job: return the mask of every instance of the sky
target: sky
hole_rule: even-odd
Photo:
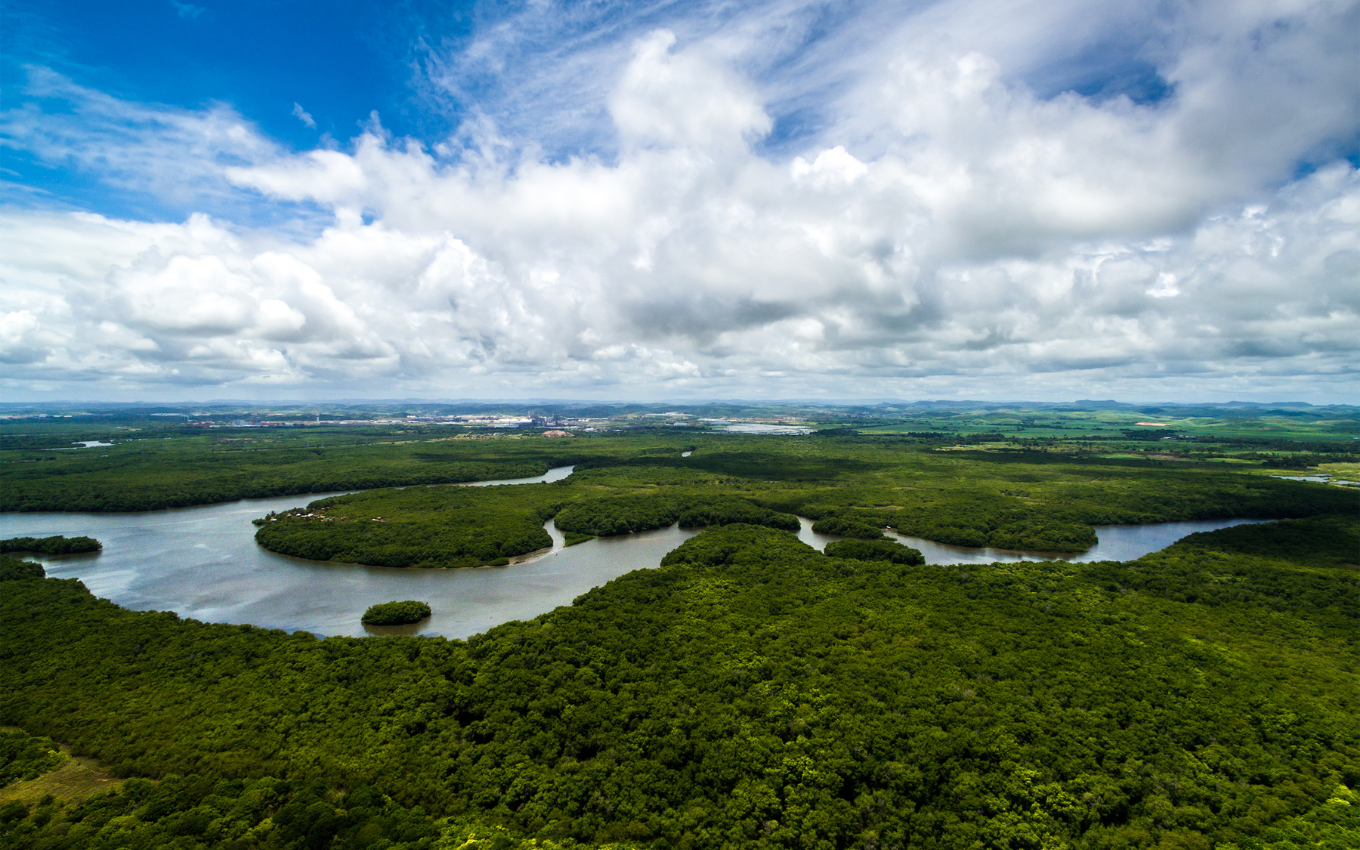
[[[130,0],[123,3],[5,0],[0,30],[0,401],[377,398],[1134,400],[1360,402],[1360,0],[1220,0],[1112,3],[1083,0],[700,0],[453,2]]]

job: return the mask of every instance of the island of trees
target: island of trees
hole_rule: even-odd
[[[551,519],[570,543],[670,526],[702,528],[738,523],[797,532],[800,516],[812,520],[814,532],[867,541],[886,541],[884,529],[948,544],[1053,553],[1080,553],[1097,542],[1094,526],[1203,519],[1300,517],[1347,509],[1354,493],[1217,468],[1164,466],[1116,460],[1099,461],[1046,452],[934,451],[932,444],[897,438],[836,437],[778,441],[747,437],[697,438],[645,435],[579,443],[574,474],[553,483],[483,488],[424,486],[379,489],[318,500],[303,508],[258,518],[257,542],[271,551],[302,558],[390,567],[445,568],[497,565],[552,545],[545,523]],[[701,447],[687,458],[678,450],[685,444]],[[548,450],[531,444],[521,450],[527,454]]]
[[[98,540],[86,536],[68,537],[57,535],[43,538],[25,537],[17,537],[0,540],[0,553],[26,553],[56,555],[96,552],[102,550],[102,545]]]
[[[429,605],[419,601],[407,600],[375,604],[369,607],[362,616],[362,623],[367,625],[384,626],[413,624],[430,616],[432,612]]]

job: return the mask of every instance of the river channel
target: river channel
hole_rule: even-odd
[[[313,562],[270,553],[254,543],[252,519],[274,511],[285,511],[331,494],[311,494],[139,513],[0,513],[0,539],[18,536],[89,535],[103,542],[104,551],[93,555],[33,558],[43,563],[50,577],[78,578],[96,595],[133,610],[169,610],[201,621],[239,623],[326,635],[421,634],[465,638],[504,622],[531,618],[568,603],[589,590],[635,569],[656,568],[662,557],[698,531],[673,527],[619,537],[594,539],[567,549],[551,521],[545,526],[554,540],[553,549],[505,567],[450,570],[411,570]],[[1071,560],[1128,560],[1161,549],[1188,534],[1246,522],[1246,520],[1097,527],[1099,545]],[[369,630],[359,624],[361,613],[373,603],[414,598],[431,604],[434,616],[411,628]],[[948,546],[900,536],[899,540],[923,551],[930,563],[951,564],[1039,558],[1043,555]],[[468,486],[512,485],[560,480],[570,474],[572,467],[561,467],[535,478],[479,482]],[[819,550],[833,537],[813,533],[807,520],[799,537]]]

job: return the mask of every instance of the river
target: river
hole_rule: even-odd
[[[1099,542],[1083,553],[1067,554],[1024,552],[1009,550],[955,546],[886,531],[888,538],[921,551],[928,564],[953,565],[1022,561],[1063,560],[1075,562],[1116,561],[1133,560],[1166,547],[1190,534],[1262,521],[1247,519],[1193,521],[1137,525],[1094,526]],[[800,517],[799,539],[820,551],[829,542],[845,538],[813,532],[811,520]]]
[[[567,549],[551,520],[545,526],[554,540],[553,548],[506,567],[451,570],[417,570],[329,564],[273,554],[255,544],[252,518],[301,506],[330,494],[309,494],[140,513],[0,513],[0,539],[19,536],[90,535],[102,541],[105,550],[93,555],[35,557],[53,578],[78,578],[96,595],[133,610],[169,610],[201,621],[239,623],[326,635],[421,634],[465,638],[504,622],[531,618],[568,603],[589,590],[636,569],[657,567],[662,557],[698,531],[673,527],[613,538],[597,538]],[[1245,522],[1244,520],[1096,528],[1101,543],[1073,560],[1131,559],[1162,548],[1187,534]],[[418,625],[394,629],[363,628],[359,616],[373,603],[415,598],[431,605],[434,615]],[[902,541],[923,551],[929,562],[943,564],[1028,559],[1041,556],[946,546],[903,536]],[[573,468],[561,467],[534,478],[479,482],[466,486],[494,486],[562,480]],[[807,520],[799,538],[819,549],[833,537],[813,533]]]

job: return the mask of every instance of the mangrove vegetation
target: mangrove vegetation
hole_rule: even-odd
[[[1272,477],[1295,463],[1345,473],[1355,456],[1353,416],[1265,411],[1215,422],[1201,410],[963,410],[941,406],[909,412],[807,413],[814,435],[781,438],[726,434],[628,411],[569,438],[502,434],[463,425],[299,430],[160,426],[153,422],[81,423],[0,428],[4,510],[133,510],[276,494],[366,489],[257,518],[256,540],[271,550],[318,560],[418,568],[501,564],[552,545],[551,524],[571,542],[674,525],[702,529],[649,569],[626,574],[545,615],[497,626],[466,640],[400,636],[332,638],[124,609],[9,553],[0,555],[0,850],[138,848],[273,850],[563,850],[583,847],[1012,850],[1349,850],[1360,845],[1360,501],[1355,489]],[[1270,521],[1195,535],[1132,562],[931,565],[884,530],[959,545],[1067,553],[1090,546],[1096,526],[1239,517]],[[573,475],[551,483],[467,489],[456,482],[533,476],[572,463]],[[799,541],[800,517],[836,539],[819,552]],[[100,778],[76,789],[59,778],[77,760]],[[368,613],[424,616],[423,602],[392,602]],[[74,440],[114,442],[109,448],[65,450]]]
[[[669,554],[661,568],[625,576],[546,616],[498,627],[472,640],[328,638],[182,620],[171,614],[127,611],[89,595],[78,581],[30,578],[7,582],[0,600],[0,719],[98,758],[118,775],[156,779],[74,807],[13,811],[1,846],[112,846],[133,836],[177,835],[183,846],[370,846],[427,846],[462,829],[519,841],[675,847],[1285,847],[1288,836],[1357,838],[1349,804],[1360,777],[1360,673],[1357,669],[1360,521],[1350,513],[1206,533],[1131,563],[1023,563],[947,568],[825,556],[781,530],[741,523],[712,527]]]
[[[431,616],[432,611],[429,605],[421,601],[407,600],[375,604],[367,609],[362,616],[362,623],[369,625],[383,626],[412,624]]]

